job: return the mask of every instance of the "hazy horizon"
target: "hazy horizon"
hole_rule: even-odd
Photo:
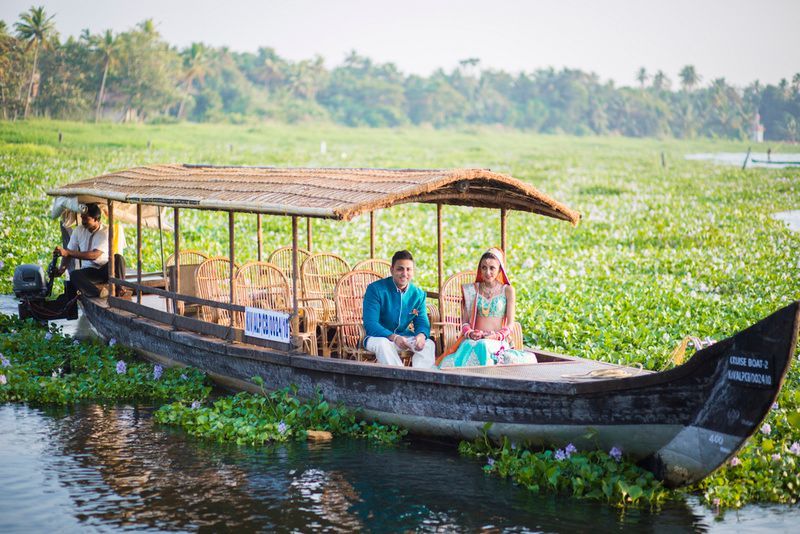
[[[800,33],[795,29],[800,16],[800,2],[789,0],[676,0],[669,4],[651,1],[612,0],[600,3],[583,0],[556,2],[528,2],[501,0],[490,4],[475,0],[432,2],[409,0],[401,4],[378,1],[366,3],[350,0],[333,3],[306,0],[263,2],[248,0],[232,0],[222,4],[208,0],[141,0],[134,4],[117,0],[4,0],[0,5],[0,17],[12,31],[19,14],[41,4],[53,19],[62,37],[78,36],[85,27],[95,34],[110,29],[119,33],[150,17],[165,40],[180,49],[196,41],[241,52],[254,52],[260,47],[271,47],[281,56],[294,61],[321,55],[329,68],[340,64],[351,49],[380,63],[393,62],[405,74],[428,75],[437,69],[451,70],[463,59],[480,58],[479,68],[530,72],[543,68],[571,68],[595,73],[604,81],[612,80],[618,85],[638,85],[634,75],[643,66],[651,75],[661,69],[678,88],[678,73],[684,65],[694,65],[704,85],[719,76],[740,87],[756,81],[775,84],[800,72],[797,52],[800,48]]]

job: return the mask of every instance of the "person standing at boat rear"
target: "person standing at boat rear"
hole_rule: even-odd
[[[81,225],[75,228],[66,247],[56,246],[54,252],[62,257],[61,265],[58,272],[59,276],[63,274],[70,259],[78,260],[78,268],[70,273],[70,280],[65,283],[66,297],[71,298],[75,296],[79,290],[88,297],[96,297],[101,294],[94,284],[108,282],[108,229],[101,224],[101,211],[97,203],[86,204],[86,211],[81,214]]]
[[[426,309],[426,293],[411,283],[414,273],[414,260],[410,252],[402,249],[393,255],[391,265],[391,276],[374,282],[367,287],[363,303],[363,320],[366,336],[364,343],[365,348],[375,354],[379,364],[403,366],[400,356],[401,351],[409,350],[413,352],[412,367],[419,368],[430,368],[434,366],[435,346],[430,338],[430,324]]]

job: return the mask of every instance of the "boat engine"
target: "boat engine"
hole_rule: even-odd
[[[46,275],[42,267],[36,264],[25,264],[16,266],[13,277],[13,290],[16,297],[19,301],[18,312],[21,319],[32,318],[44,322],[57,319],[77,319],[78,313],[76,301],[68,301],[63,294],[54,300],[46,300],[51,295],[54,282],[57,276],[59,255],[54,254],[48,266]]]

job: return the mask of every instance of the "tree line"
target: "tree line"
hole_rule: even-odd
[[[167,43],[148,19],[127,31],[95,34],[85,29],[79,37],[60,38],[53,19],[41,6],[27,10],[12,27],[0,20],[0,119],[13,120],[36,116],[79,120],[235,122],[266,120],[293,122],[325,120],[351,126],[393,127],[411,124],[441,127],[489,124],[547,133],[612,134],[639,137],[651,136],[749,138],[757,113],[765,129],[765,140],[800,141],[800,72],[776,85],[763,85],[756,81],[744,88],[733,87],[722,77],[705,83],[691,64],[681,69],[676,86],[662,70],[651,74],[643,67],[637,72],[638,87],[617,87],[612,81],[602,82],[596,74],[566,68],[514,73],[481,67],[479,58],[466,59],[450,70],[439,69],[429,76],[405,75],[392,63],[377,63],[352,51],[340,65],[327,69],[322,56],[294,62],[280,57],[273,48],[261,47],[255,52],[234,52],[225,47],[213,48],[197,42],[182,50]]]

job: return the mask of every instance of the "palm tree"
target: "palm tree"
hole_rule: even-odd
[[[686,65],[679,73],[679,77],[680,77],[683,88],[689,93],[699,82],[701,78],[697,73],[694,66],[690,65]]]
[[[99,116],[105,94],[105,86],[108,72],[110,67],[116,60],[116,53],[118,45],[118,41],[111,30],[107,30],[102,36],[96,37],[94,36],[90,38],[90,42],[94,49],[102,54],[103,60],[103,73],[101,83],[98,94],[95,115],[95,122],[99,121]]]
[[[208,60],[206,47],[201,43],[194,42],[189,49],[183,52],[184,62],[186,69],[184,76],[185,88],[183,97],[180,104],[177,116],[179,120],[183,115],[187,98],[193,82],[196,79],[202,80],[205,76],[207,71],[207,62]]]
[[[652,87],[659,91],[668,89],[670,85],[670,81],[666,75],[663,71],[659,70],[653,77]]]
[[[639,82],[642,89],[644,89],[646,83],[649,78],[649,76],[645,68],[644,67],[640,67],[640,68],[637,72],[636,78]]]
[[[33,46],[34,48],[34,57],[24,110],[24,118],[28,117],[29,110],[36,70],[37,71],[39,47],[48,45],[46,39],[54,29],[53,16],[47,17],[45,13],[44,8],[41,6],[37,8],[30,8],[29,12],[20,14],[21,21],[15,24],[15,28],[20,39],[28,42],[26,50]]]

